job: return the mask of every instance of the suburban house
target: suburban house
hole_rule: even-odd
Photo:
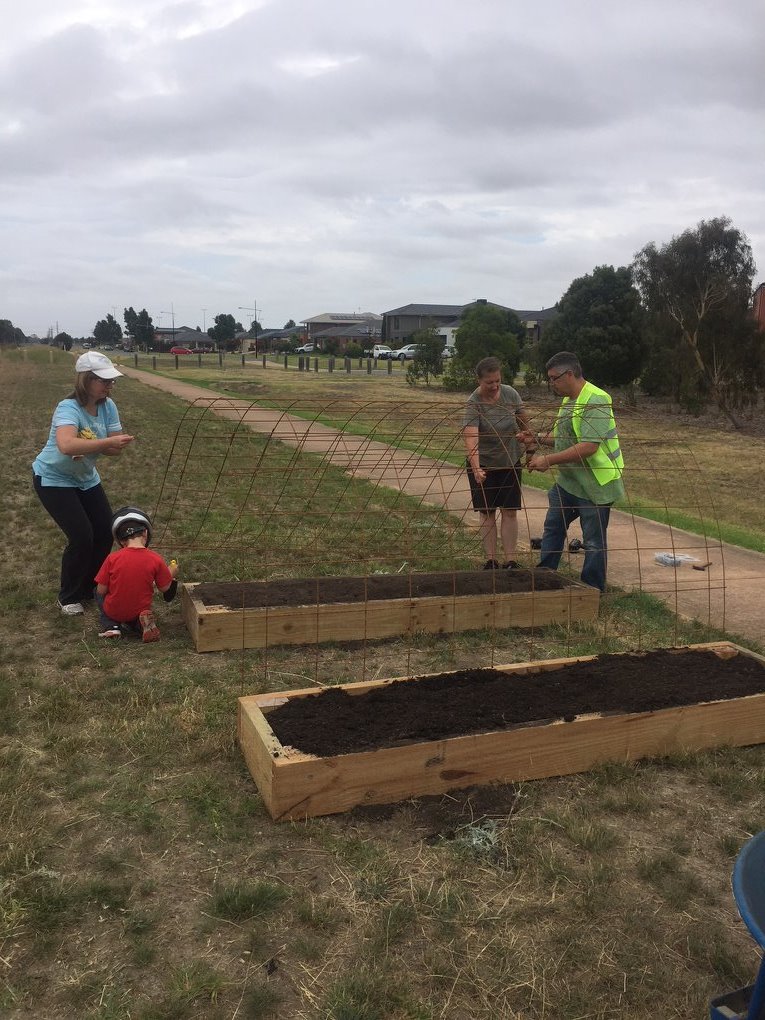
[[[382,341],[395,348],[410,342],[413,334],[420,330],[434,326],[438,328],[445,345],[451,347],[454,343],[454,335],[466,310],[476,304],[487,304],[506,311],[514,311],[526,327],[529,341],[539,340],[543,323],[557,314],[555,308],[545,309],[537,311],[520,311],[483,299],[478,299],[463,305],[429,304],[410,304],[383,313]]]
[[[382,326],[383,317],[375,313],[368,312],[360,313],[324,313],[301,321],[306,333],[308,342],[314,344],[320,351],[329,339],[336,339],[338,344],[359,343],[364,346],[379,339]],[[356,332],[344,333],[343,331],[355,328]]]
[[[154,333],[155,343],[164,346],[175,346],[195,349],[199,347],[209,348],[212,344],[210,337],[199,329],[186,326],[170,327],[154,326]]]
[[[557,314],[557,305],[550,308],[538,310],[514,310],[519,318],[526,328],[527,334],[527,342],[532,343],[539,340],[545,323],[553,319]]]
[[[395,349],[411,341],[412,335],[420,330],[435,326],[453,332],[458,326],[464,310],[469,305],[409,304],[383,313],[382,341]]]
[[[297,337],[302,344],[304,340],[304,332],[302,328],[296,326],[291,328],[269,329],[260,329],[257,333],[257,338],[253,327],[243,334],[250,350],[254,350],[256,339],[258,353],[278,350],[292,338]]]
[[[315,333],[313,340],[318,350],[325,350],[329,341],[333,344],[336,353],[342,353],[351,345],[355,345],[367,350],[380,341],[382,328],[382,321],[376,322],[355,323],[344,327],[333,326]]]

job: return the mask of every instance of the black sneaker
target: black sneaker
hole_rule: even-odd
[[[114,639],[119,639],[123,636],[121,628],[117,627],[110,627],[98,634],[99,638]]]
[[[501,568],[498,561],[492,559],[488,559],[482,568],[485,570],[496,570]]]
[[[503,564],[503,569],[522,569],[522,565],[518,562],[513,560],[510,560]]]

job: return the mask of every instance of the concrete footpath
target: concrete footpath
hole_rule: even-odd
[[[765,608],[762,592],[765,581],[765,555],[705,538],[615,510],[609,526],[609,582],[626,590],[641,590],[663,599],[677,613],[762,643],[765,638]],[[217,396],[205,388],[120,365],[126,376],[210,410],[220,417],[239,422],[271,438],[321,456],[351,475],[399,490],[428,504],[443,506],[469,527],[478,528],[478,515],[472,511],[466,474],[462,469],[418,455],[254,404],[250,400]],[[546,492],[524,485],[524,507],[520,515],[520,554],[527,563],[530,536],[541,536],[546,504]],[[712,563],[704,571],[693,570],[691,560],[676,567],[662,565],[655,560],[656,552],[691,557],[697,565]],[[574,570],[578,570],[583,554],[567,554]],[[568,537],[582,537],[576,524]]]

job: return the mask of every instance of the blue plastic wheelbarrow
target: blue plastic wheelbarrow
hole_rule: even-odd
[[[732,882],[734,898],[739,912],[750,933],[761,948],[765,950],[765,830],[750,839],[739,852],[733,871]],[[710,1003],[710,1020],[765,1020],[765,958],[763,958],[754,984],[716,998]]]

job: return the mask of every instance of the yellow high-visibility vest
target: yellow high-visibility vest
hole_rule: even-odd
[[[603,486],[620,478],[624,468],[624,463],[620,448],[618,435],[612,409],[612,399],[608,393],[587,381],[574,402],[571,414],[571,422],[577,441],[581,441],[581,417],[584,407],[595,394],[605,398],[609,409],[609,421],[607,429],[596,452],[585,459],[598,483]],[[558,423],[564,406],[570,402],[570,398],[564,397],[561,402],[552,435],[557,436]]]

